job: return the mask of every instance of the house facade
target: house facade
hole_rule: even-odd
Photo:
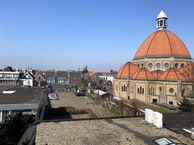
[[[14,70],[10,67],[8,67],[0,71],[0,86],[13,86],[19,84],[19,82],[20,72]]]

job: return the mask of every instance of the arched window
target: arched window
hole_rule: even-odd
[[[144,94],[144,88],[142,88],[142,94]]]
[[[169,68],[169,63],[166,63],[164,64],[165,68]]]
[[[176,63],[175,64],[175,68],[178,68],[178,65],[180,64]]]
[[[127,92],[127,86],[123,85],[125,86],[122,86],[122,91]]]
[[[150,68],[152,68],[153,64],[151,63],[149,63],[148,66]]]
[[[140,93],[140,89],[138,87],[137,92],[139,95]]]
[[[156,66],[156,68],[160,68],[160,63],[157,63]]]
[[[182,69],[184,67],[184,63],[182,63],[181,66]]]
[[[162,92],[162,87],[159,87],[159,91]]]

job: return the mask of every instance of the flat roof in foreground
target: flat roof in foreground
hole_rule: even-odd
[[[75,121],[50,122],[44,122],[38,125],[37,124],[37,129],[36,144],[41,145],[49,144],[56,145],[114,145],[151,145],[155,145],[154,140],[159,138],[166,137],[172,138],[179,142],[186,144],[194,144],[194,141],[180,134],[176,133],[164,128],[163,129],[159,129],[151,125],[146,123],[143,118],[139,118],[115,119],[89,120]]]

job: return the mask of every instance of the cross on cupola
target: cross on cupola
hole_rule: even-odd
[[[161,10],[157,17],[156,21],[157,29],[158,30],[166,30],[167,28],[167,21],[168,19],[166,14],[165,14],[163,10]]]

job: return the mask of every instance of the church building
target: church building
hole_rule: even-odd
[[[136,53],[132,62],[128,62],[123,65],[115,76],[113,84],[113,92],[115,97],[119,97],[125,99],[137,99],[145,102],[154,103],[169,104],[177,106],[177,102],[178,102],[184,97],[191,95],[193,91],[193,84],[194,80],[193,75],[193,62],[190,54],[187,48],[180,38],[173,33],[167,30],[168,22],[168,18],[166,14],[162,10],[157,17],[156,22],[157,30],[148,37],[141,45]]]

